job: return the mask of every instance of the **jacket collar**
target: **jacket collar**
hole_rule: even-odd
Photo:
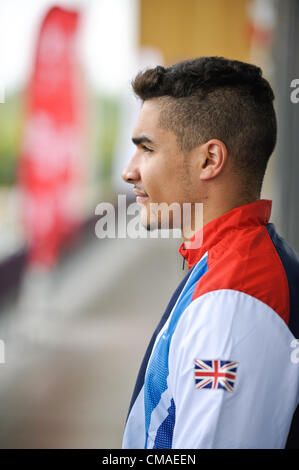
[[[210,248],[214,246],[225,237],[233,230],[262,225],[266,225],[269,221],[272,207],[272,200],[263,199],[237,207],[208,223],[200,230],[194,234],[187,248],[183,242],[179,248],[180,254],[184,257],[188,264],[188,269],[194,266]]]

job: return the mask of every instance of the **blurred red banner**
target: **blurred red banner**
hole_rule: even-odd
[[[79,228],[81,215],[79,209],[82,204],[82,186],[84,171],[84,113],[85,105],[81,73],[76,52],[76,44],[79,16],[78,12],[54,7],[47,14],[42,24],[38,39],[33,71],[26,95],[26,108],[23,137],[19,166],[19,182],[21,190],[21,216],[29,248],[29,263],[37,263],[50,267],[57,261],[61,246]]]

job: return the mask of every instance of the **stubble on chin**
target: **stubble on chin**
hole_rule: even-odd
[[[147,214],[146,219],[144,222],[142,222],[144,226],[147,231],[152,231],[159,228],[157,221],[151,216]]]
[[[156,213],[155,209],[149,206],[143,209],[144,211],[141,218],[142,224],[148,232],[149,231],[159,230],[166,229],[173,229],[178,227],[174,224],[173,215],[171,209],[168,213],[168,209],[163,213]]]
[[[141,215],[141,222],[144,227],[147,231],[151,231],[155,230],[159,228],[159,225],[156,217],[151,210],[150,206],[149,206],[141,208],[143,212]]]

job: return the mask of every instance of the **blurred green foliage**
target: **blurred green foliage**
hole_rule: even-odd
[[[119,120],[119,102],[116,98],[105,96],[100,96],[97,99],[95,126],[97,126],[97,143],[98,155],[101,160],[101,166],[100,164],[101,171],[100,176],[105,179],[110,178],[111,174],[111,168],[112,160],[115,149],[116,140],[118,132]]]
[[[109,193],[111,189],[111,185],[112,165],[115,152],[120,123],[120,100],[117,96],[100,95],[95,99],[94,108],[94,114],[93,123],[95,139],[96,165],[97,170],[95,176],[96,180],[100,183],[105,193]]]
[[[16,167],[19,150],[21,127],[22,106],[21,93],[17,93],[6,97],[5,102],[0,104],[0,185],[4,185],[7,186],[15,184],[16,178]]]
[[[89,145],[89,149],[94,155],[95,161],[92,170],[92,179],[95,184],[101,186],[102,190],[109,193],[111,184],[111,179],[112,165],[119,128],[119,98],[114,96],[102,95],[95,95],[93,99],[93,110],[91,118],[91,132],[90,136],[93,142]],[[0,186],[9,186],[16,184],[16,176],[17,164],[20,147],[24,114],[24,96],[22,91],[13,95],[6,97],[5,103],[0,104]]]

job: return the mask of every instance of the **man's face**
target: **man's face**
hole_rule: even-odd
[[[121,175],[125,181],[134,185],[133,193],[137,196],[136,200],[141,206],[141,221],[148,229],[164,227],[169,215],[172,222],[172,212],[162,211],[156,212],[157,204],[166,203],[168,206],[173,203],[178,203],[181,207],[183,202],[191,202],[195,201],[192,189],[191,173],[186,164],[186,155],[178,147],[176,135],[171,131],[159,127],[160,104],[156,99],[145,101],[142,107],[137,124],[133,132],[132,140],[136,146],[136,150],[130,162]]]

